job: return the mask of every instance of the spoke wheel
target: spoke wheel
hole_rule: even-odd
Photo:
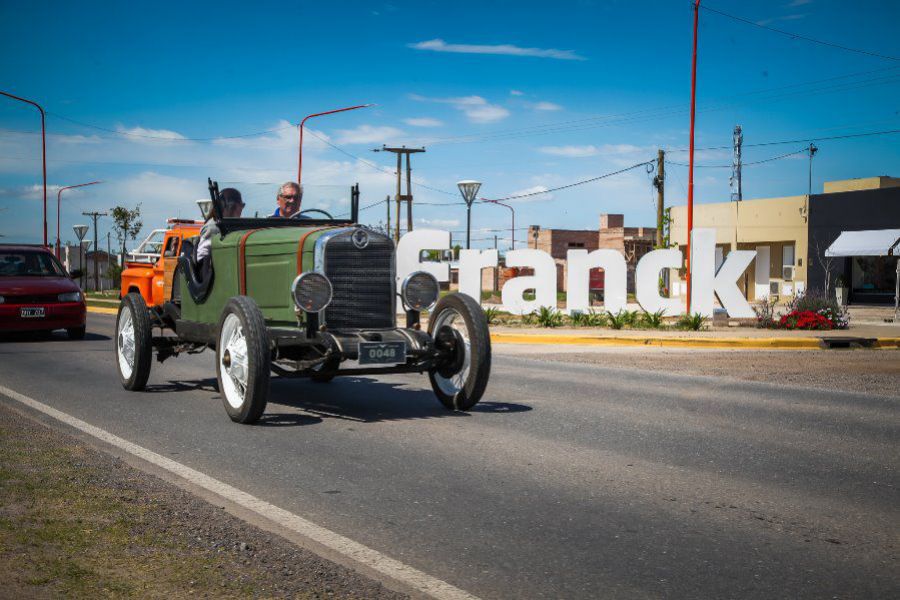
[[[266,408],[270,374],[270,352],[267,332],[262,314],[254,301],[247,296],[237,296],[228,301],[220,321],[216,355],[217,377],[226,412],[233,421],[249,424],[258,421]]]
[[[453,410],[469,410],[480,400],[486,388],[490,373],[491,353],[489,332],[485,316],[480,305],[467,295],[459,294],[450,294],[438,300],[429,323],[429,332],[438,347],[449,355],[441,364],[429,372],[429,378],[434,392],[445,406]]]
[[[152,331],[148,309],[140,294],[132,293],[122,299],[117,318],[115,347],[117,368],[124,388],[133,391],[139,391],[144,389],[150,374],[152,354]]]

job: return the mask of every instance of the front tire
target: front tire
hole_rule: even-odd
[[[131,391],[140,391],[144,389],[150,374],[152,354],[152,330],[148,309],[140,293],[128,293],[121,301],[116,324],[116,338],[115,342],[116,360],[121,382],[124,388]]]
[[[250,424],[259,420],[266,407],[269,387],[271,359],[267,329],[261,312],[254,300],[246,296],[235,296],[228,301],[220,319],[218,342],[216,346],[216,365],[218,384],[226,412],[233,421],[244,424]]]
[[[454,357],[445,364],[429,372],[429,379],[436,395],[444,406],[452,410],[466,411],[476,405],[483,395],[490,375],[491,361],[491,350],[489,330],[483,309],[475,300],[465,294],[453,293],[440,299],[431,314],[429,321],[429,333],[437,346],[453,350]]]

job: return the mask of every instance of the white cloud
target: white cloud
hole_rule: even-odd
[[[584,157],[595,156],[601,152],[595,145],[585,145],[581,146],[573,145],[568,146],[548,146],[540,147],[539,151],[545,154],[568,157]]]
[[[418,118],[410,118],[404,119],[404,123],[416,127],[438,127],[443,125],[443,122],[437,119],[425,117]]]
[[[489,123],[498,121],[506,118],[511,114],[507,109],[498,105],[490,104],[485,98],[475,95],[470,96],[438,98],[421,96],[413,93],[409,98],[419,101],[449,104],[458,110],[462,111],[471,122],[478,123]]]
[[[433,39],[407,45],[411,48],[430,51],[454,53],[499,55],[520,56],[559,59],[560,60],[586,60],[585,58],[569,50],[549,49],[523,47],[507,44],[488,45],[468,44],[457,44],[447,43],[441,39]]]
[[[509,196],[515,196],[533,194],[523,198],[514,198],[509,201],[513,202],[522,203],[529,202],[553,200],[553,193],[541,193],[543,192],[547,192],[548,187],[544,185],[537,185],[515,191]]]
[[[361,125],[353,129],[347,130],[346,129],[337,131],[338,136],[336,140],[336,144],[364,144],[383,143],[396,138],[403,136],[404,132],[396,128],[387,126],[379,126]]]
[[[519,90],[513,89],[514,90],[510,90],[510,95],[515,96],[523,96],[524,94],[525,93]]]
[[[541,111],[555,111],[562,110],[562,106],[554,103],[545,101],[535,103],[532,107],[533,109]]]
[[[460,225],[461,221],[458,219],[437,219],[419,218],[415,220],[421,225],[424,226],[441,228],[448,227],[455,227]]]
[[[117,132],[126,136],[135,142],[165,144],[176,141],[184,141],[186,137],[177,132],[163,129],[153,129],[137,126],[129,128],[119,125],[116,129]]]

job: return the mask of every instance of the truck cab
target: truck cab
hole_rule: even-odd
[[[139,293],[148,306],[159,306],[171,298],[173,276],[183,240],[199,235],[203,222],[184,219],[168,219],[166,229],[156,229],[133,251],[126,255],[125,266],[121,276],[121,294],[123,298],[130,293]]]

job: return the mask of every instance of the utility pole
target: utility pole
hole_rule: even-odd
[[[656,248],[663,248],[664,242],[663,234],[664,222],[664,209],[665,203],[664,199],[665,183],[665,151],[661,149],[658,150],[657,175],[654,179],[653,183],[657,190],[657,215]]]
[[[412,231],[413,228],[412,207],[413,196],[411,188],[411,166],[410,155],[414,153],[423,153],[426,151],[424,147],[420,148],[392,147],[383,146],[382,150],[374,150],[395,153],[397,156],[397,166],[396,170],[397,176],[396,199],[396,222],[395,241],[399,241],[400,235],[401,211],[401,202],[407,201],[407,231]],[[407,181],[406,195],[402,194],[402,159],[405,154],[406,158],[406,183]]]
[[[739,202],[742,201],[742,129],[740,125],[736,125],[733,132],[733,153],[732,174],[730,179],[730,183],[732,188],[731,200]]]
[[[98,239],[97,220],[102,216],[107,216],[109,213],[93,211],[94,212],[83,212],[83,216],[90,216],[93,220],[93,227],[94,235],[93,246],[95,249],[95,255],[98,250]],[[99,290],[99,286],[98,263],[96,255],[93,265],[93,272],[95,291]]]
[[[817,153],[818,149],[813,143],[810,143],[808,148],[809,156],[809,168],[808,191],[808,196],[811,196],[812,190],[812,170],[813,156]]]
[[[386,195],[386,233],[390,236],[391,226],[391,222],[390,199],[390,195]]]
[[[700,0],[694,0],[693,39],[691,77],[690,123],[689,140],[689,163],[687,199],[687,242],[686,247],[687,263],[686,276],[687,292],[686,297],[687,313],[691,314],[691,274],[692,266],[691,239],[693,228],[694,156],[695,140],[694,136],[695,128],[696,82],[697,47],[698,43],[698,29]]]

